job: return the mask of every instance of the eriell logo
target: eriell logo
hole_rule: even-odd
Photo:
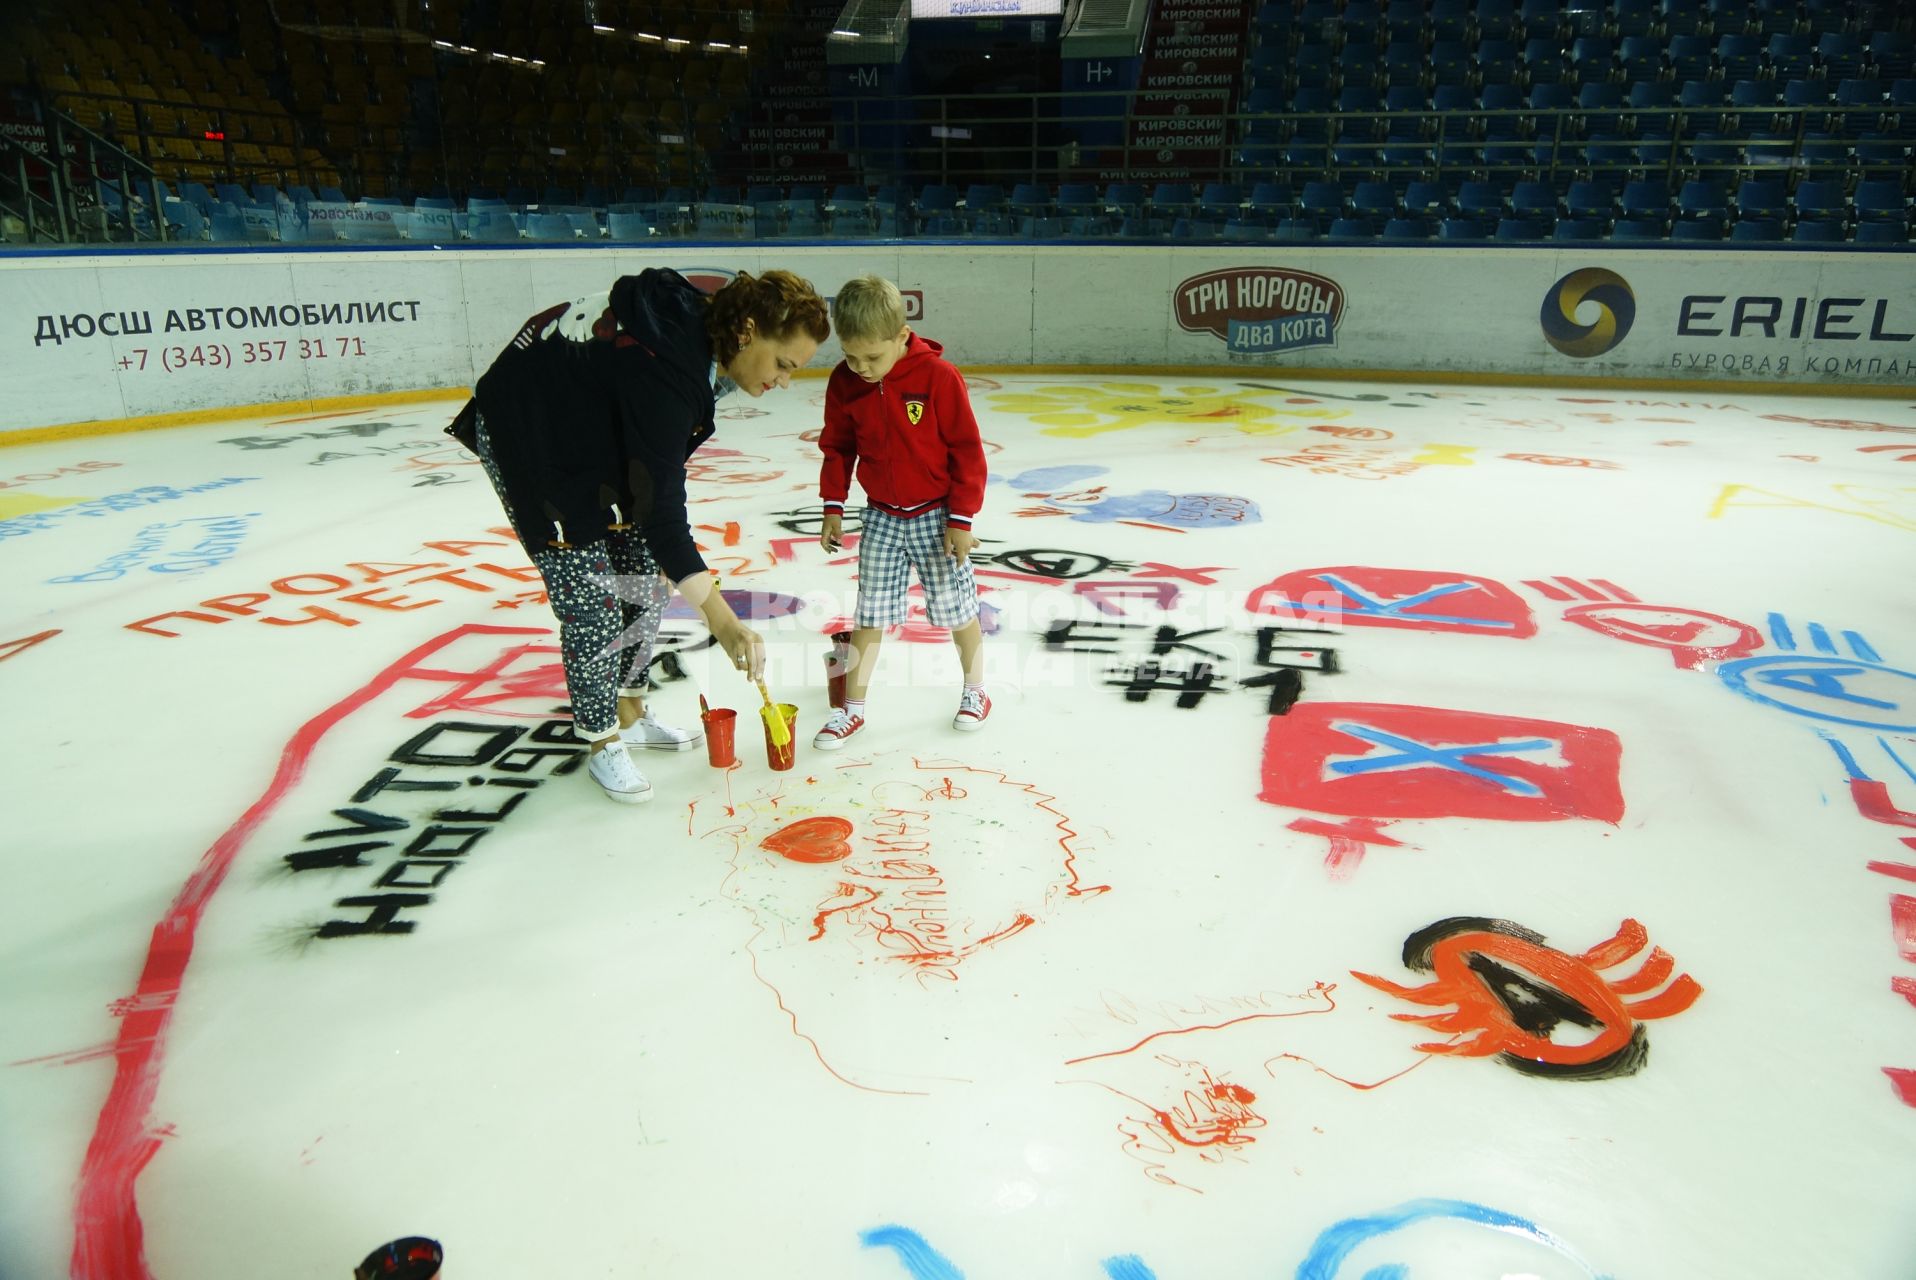
[[[1223,339],[1232,353],[1261,354],[1334,344],[1344,305],[1342,286],[1322,275],[1276,268],[1252,267],[1219,270],[1188,278],[1175,288],[1173,298],[1177,323],[1187,331],[1212,333]]]
[[[1563,277],[1548,290],[1541,306],[1540,321],[1545,340],[1558,352],[1576,358],[1592,358],[1612,350],[1625,339],[1634,321],[1635,303],[1633,292],[1625,280],[1611,270],[1585,267]],[[1579,323],[1576,313],[1587,303],[1597,311],[1589,323]]]

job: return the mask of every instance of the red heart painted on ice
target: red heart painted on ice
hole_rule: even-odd
[[[846,838],[853,832],[853,824],[847,820],[833,816],[821,816],[801,820],[785,826],[761,841],[760,848],[796,862],[809,863],[824,863],[840,860],[850,855],[852,850]]]

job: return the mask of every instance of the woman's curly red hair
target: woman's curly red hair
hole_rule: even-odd
[[[712,295],[705,322],[718,364],[725,366],[737,355],[748,319],[757,333],[782,341],[800,330],[821,344],[831,336],[827,303],[817,294],[810,282],[786,270],[771,270],[757,277],[743,271]]]

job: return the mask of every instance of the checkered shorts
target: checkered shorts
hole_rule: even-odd
[[[973,573],[968,560],[953,561],[943,553],[948,508],[940,506],[918,516],[904,519],[870,507],[865,510],[860,533],[858,570],[859,590],[855,620],[858,627],[889,627],[903,622],[907,616],[910,570],[915,567],[923,587],[930,624],[955,630],[978,616],[979,610]]]

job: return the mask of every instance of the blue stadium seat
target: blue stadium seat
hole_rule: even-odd
[[[1584,136],[1604,134],[1620,134],[1624,128],[1622,112],[1625,105],[1625,92],[1621,86],[1609,83],[1585,83],[1578,89],[1576,104]],[[1632,86],[1632,105],[1638,105],[1634,102],[1636,86]]]
[[[1474,60],[1470,52],[1461,41],[1450,41],[1440,40],[1432,46],[1429,56],[1432,84],[1439,86],[1449,85],[1467,86],[1471,79]]]
[[[1450,206],[1448,191],[1439,183],[1427,180],[1411,181],[1406,187],[1400,203],[1408,216],[1425,219],[1440,218],[1448,214]]]
[[[1386,46],[1383,56],[1383,82],[1390,88],[1407,87],[1421,89],[1425,66],[1424,50],[1420,41],[1394,40]]]
[[[1767,48],[1767,57],[1773,77],[1779,80],[1808,79],[1815,69],[1815,47],[1809,34],[1771,34]]]
[[[1655,222],[1660,228],[1667,227],[1670,218],[1671,196],[1667,186],[1659,180],[1639,179],[1626,184],[1619,200],[1619,211],[1626,220]]]
[[[1174,241],[1215,240],[1221,237],[1221,224],[1212,221],[1181,217],[1172,221],[1169,237]]]
[[[1439,240],[1485,240],[1491,237],[1491,224],[1481,219],[1463,218],[1446,218],[1439,223]]]
[[[206,218],[197,205],[178,198],[170,198],[162,202],[161,216],[170,228],[169,234],[177,240],[196,241],[206,238],[207,228]]]
[[[1615,47],[1608,38],[1587,36],[1576,39],[1571,45],[1570,62],[1581,83],[1616,79],[1619,74]]]
[[[1523,78],[1534,84],[1561,84],[1577,80],[1568,57],[1563,54],[1563,44],[1553,36],[1531,36],[1523,45]]]
[[[1308,241],[1318,238],[1315,223],[1307,219],[1287,219],[1280,219],[1272,228],[1272,239],[1284,241]]]
[[[1561,0],[1523,0],[1518,14],[1523,31],[1532,38],[1540,37],[1559,40],[1568,29]]]
[[[1909,143],[1906,139],[1874,132],[1868,132],[1854,140],[1853,147],[1857,167],[1864,174],[1878,176],[1908,172],[1909,158]]]
[[[1712,46],[1707,36],[1693,33],[1674,34],[1669,38],[1667,53],[1672,79],[1678,83],[1703,82],[1712,79],[1715,67],[1715,58]]]
[[[608,226],[610,240],[623,243],[642,242],[651,238],[652,229],[649,221],[637,203],[615,203],[608,208]]]
[[[1196,205],[1196,196],[1190,183],[1184,182],[1160,182],[1154,187],[1150,199],[1149,206],[1153,215],[1169,218],[1190,217]]]
[[[1022,217],[1044,217],[1052,215],[1053,203],[1048,187],[1039,183],[1020,183],[1015,184],[1008,202],[1010,213]]]
[[[1430,0],[1428,15],[1432,40],[1438,42],[1461,42],[1466,39],[1471,29],[1472,17],[1469,0]]]
[[[1659,81],[1665,68],[1664,45],[1658,38],[1647,34],[1623,35],[1618,48],[1618,60],[1624,81],[1630,83]]]
[[[1695,35],[1703,31],[1707,21],[1707,15],[1702,0],[1661,0],[1661,22],[1667,36]]]
[[[1761,37],[1745,34],[1726,34],[1719,37],[1716,47],[1716,59],[1724,80],[1755,80],[1763,74],[1765,58]]]
[[[1266,224],[1253,220],[1235,218],[1225,222],[1222,227],[1222,238],[1228,241],[1243,242],[1259,242],[1269,240],[1272,229]]]
[[[1799,221],[1794,227],[1790,238],[1793,242],[1828,243],[1841,243],[1845,238],[1843,224],[1835,222],[1811,221]]]
[[[1695,241],[1721,241],[1724,236],[1724,229],[1721,223],[1705,221],[1678,221],[1670,227],[1670,238],[1674,240]]]
[[[1506,38],[1487,38],[1480,40],[1477,51],[1477,76],[1482,85],[1514,85],[1519,79],[1521,64],[1520,52],[1514,42]]]
[[[230,202],[223,202],[208,220],[211,241],[222,243],[244,242],[248,239],[246,224],[238,209]]]
[[[1840,229],[1848,220],[1849,210],[1844,181],[1837,179],[1806,179],[1799,181],[1792,195],[1799,227],[1805,222],[1832,222]]]
[[[545,242],[568,241],[576,239],[572,223],[565,215],[560,213],[542,212],[528,217],[526,226],[527,238]]]
[[[1499,39],[1508,37],[1516,28],[1518,20],[1517,10],[1513,0],[1477,0],[1475,7],[1475,26],[1481,37]]]
[[[1325,227],[1333,220],[1343,217],[1347,201],[1344,192],[1338,183],[1323,181],[1313,181],[1306,184],[1297,203],[1297,209],[1301,218],[1311,221],[1314,226]]]
[[[1466,181],[1459,188],[1455,202],[1455,206],[1461,218],[1488,221],[1503,216],[1505,209],[1505,196],[1500,184],[1487,181]]]
[[[1559,201],[1556,189],[1548,183],[1537,181],[1518,181],[1511,190],[1510,207],[1512,216],[1542,224],[1546,227],[1553,225],[1559,216]]]
[[[1495,239],[1502,242],[1534,242],[1548,239],[1548,231],[1543,223],[1530,219],[1504,218],[1499,220],[1496,226]]]
[[[1326,238],[1334,241],[1341,240],[1368,240],[1374,237],[1373,229],[1366,220],[1354,218],[1333,219]]]
[[[1850,18],[1850,0],[1806,0],[1805,9],[1809,29],[1819,37],[1830,34],[1848,34]]]
[[[966,189],[964,200],[965,209],[963,223],[965,229],[976,234],[991,236],[1009,235],[1014,229],[1006,194],[999,184],[969,184]]]
[[[1903,183],[1896,179],[1866,179],[1859,182],[1851,193],[1852,205],[1859,229],[1865,223],[1893,224],[1907,235],[1910,218],[1910,201],[1903,188]]]
[[[1650,241],[1661,240],[1665,238],[1664,226],[1660,223],[1648,220],[1628,219],[1620,219],[1611,226],[1610,239],[1617,241]]]
[[[1868,62],[1878,79],[1889,81],[1910,77],[1916,70],[1916,36],[1905,30],[1881,29],[1871,35],[1868,48]]]
[[[1784,184],[1780,181],[1763,179],[1746,179],[1737,187],[1734,204],[1738,218],[1762,221],[1782,221],[1787,215],[1789,204]]]
[[[1267,224],[1273,224],[1288,213],[1293,206],[1295,199],[1292,188],[1285,182],[1268,180],[1253,183],[1247,202],[1248,212]]]
[[[1384,223],[1383,236],[1384,240],[1406,241],[1418,241],[1427,240],[1432,237],[1432,230],[1428,221],[1420,216],[1407,218],[1393,218]]]
[[[1740,218],[1731,226],[1730,239],[1735,242],[1780,242],[1783,238],[1783,224],[1781,220],[1772,218]]]
[[[1564,203],[1565,212],[1571,220],[1596,221],[1606,226],[1615,218],[1615,204],[1610,186],[1603,181],[1584,180],[1572,182],[1567,190]]]
[[[1197,216],[1222,222],[1237,218],[1245,201],[1245,193],[1241,184],[1226,182],[1208,182],[1203,185],[1195,204]]]
[[[471,241],[487,243],[515,242],[520,239],[519,227],[511,212],[502,205],[496,207],[474,208],[475,202],[468,202],[466,234]]]
[[[1857,243],[1893,244],[1902,245],[1910,242],[1909,228],[1905,225],[1900,226],[1885,222],[1865,222],[1859,221],[1853,229],[1852,240]]]
[[[1352,216],[1376,226],[1396,216],[1398,205],[1397,194],[1388,182],[1367,181],[1356,184],[1350,198],[1349,209]]]
[[[1556,223],[1551,239],[1558,241],[1577,241],[1582,242],[1599,241],[1604,238],[1606,224],[1592,220],[1562,219]]]
[[[1586,163],[1583,167],[1593,171],[1611,171],[1637,167],[1637,146],[1632,140],[1616,135],[1600,134],[1589,137],[1584,144]]]

